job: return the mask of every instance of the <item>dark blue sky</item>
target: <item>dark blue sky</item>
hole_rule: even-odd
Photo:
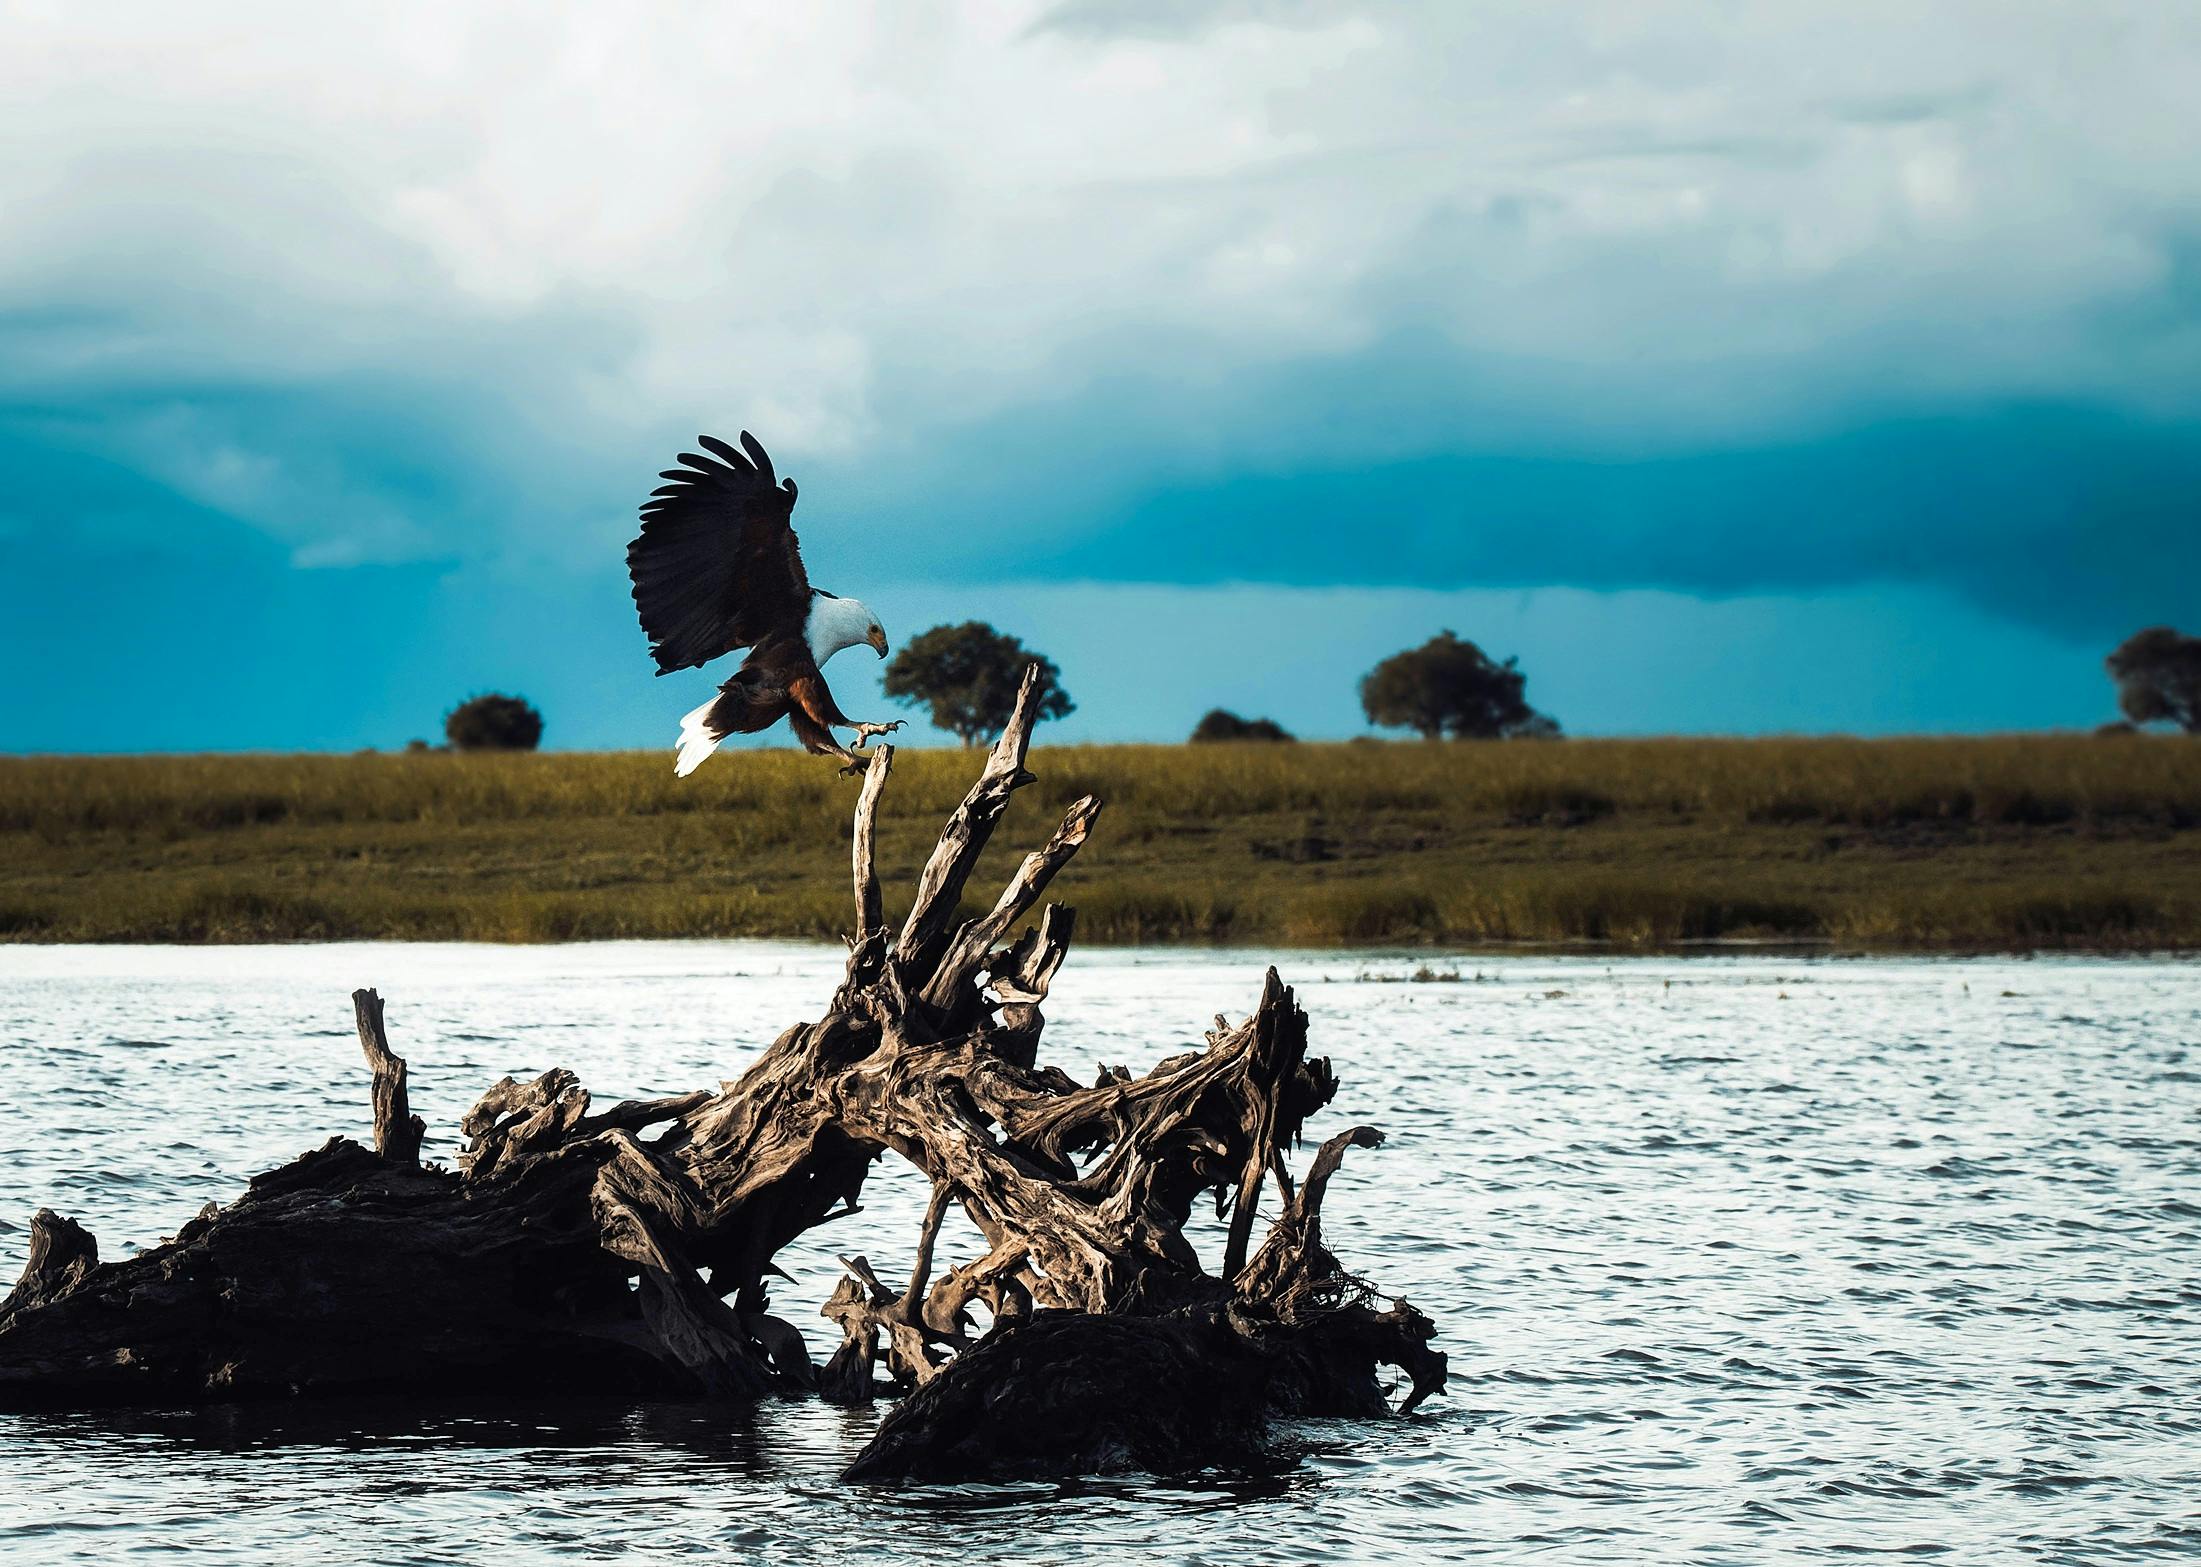
[[[1323,736],[1356,732],[1355,679],[1376,657],[1447,627],[1522,659],[1533,699],[1578,733],[1969,730],[2090,725],[2112,713],[2101,655],[2139,625],[2201,619],[2201,176],[2184,131],[2201,70],[2198,14],[2145,4],[1790,5],[1776,13],[1679,4],[1366,8],[1308,2],[885,12],[861,28],[791,13],[530,12],[526,28],[403,8],[315,22],[249,4],[124,24],[56,12],[1,65],[0,472],[1,750],[109,750],[402,745],[470,690],[519,689],[545,708],[553,745],[661,744],[710,678],[652,679],[621,574],[634,506],[697,431],[755,430],[804,490],[797,515],[814,581],[870,602],[897,641],[941,619],[988,618],[1055,655],[1080,706],[1063,738],[1174,738],[1217,701]],[[832,666],[846,706],[874,717],[876,665],[861,651]]]

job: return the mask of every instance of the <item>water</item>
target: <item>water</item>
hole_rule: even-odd
[[[1258,1472],[981,1488],[858,1489],[833,1479],[876,1418],[795,1399],[746,1408],[606,1403],[529,1406],[400,1402],[0,1417],[0,1557],[48,1564],[189,1551],[214,1562],[496,1562],[596,1556],[1052,1563],[1077,1557],[1211,1563],[1445,1560],[1766,1563],[1897,1553],[1964,1563],[2154,1561],[2201,1554],[2201,967],[2140,961],[1843,962],[1772,959],[1462,961],[1458,983],[1394,983],[1427,959],[1303,954],[1283,961],[1344,1084],[1314,1133],[1372,1120],[1391,1141],[1350,1159],[1329,1197],[1327,1236],[1347,1262],[1431,1313],[1454,1365],[1452,1390],[1405,1423],[1298,1427],[1280,1464]],[[712,1084],[829,995],[839,954],[805,946],[731,942],[512,949],[364,946],[251,949],[0,949],[0,1269],[19,1270],[28,1213],[43,1202],[90,1225],[108,1257],[126,1254],[333,1132],[367,1132],[366,1073],[350,1026],[349,987],[379,985],[439,1155],[459,1115],[495,1076],[568,1064],[604,1100]],[[1254,1001],[1261,969],[1241,955],[1079,952],[1058,983],[1045,1056],[1084,1078],[1100,1060],[1143,1068]],[[865,1249],[889,1276],[906,1268],[924,1192],[913,1175],[881,1165],[861,1216],[819,1232],[779,1299],[824,1353],[834,1249]]]

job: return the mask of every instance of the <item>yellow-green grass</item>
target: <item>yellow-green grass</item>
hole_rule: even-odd
[[[1071,799],[1090,790],[1107,802],[1096,835],[1056,888],[1088,941],[1255,941],[1285,945],[1585,943],[1642,949],[1733,938],[1808,942],[1860,949],[2201,948],[2201,746],[2180,739],[2044,736],[1983,739],[1815,739],[1060,747],[1042,744],[972,896],[986,896]],[[857,786],[821,760],[784,751],[720,754],[690,780],[675,780],[664,754],[249,756],[0,759],[0,938],[21,941],[234,941],[351,938],[531,940],[692,936],[833,936],[847,928],[849,815]],[[901,751],[881,819],[881,861],[891,900],[905,891],[978,760],[950,750]]]

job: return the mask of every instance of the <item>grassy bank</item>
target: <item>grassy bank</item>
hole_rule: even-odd
[[[1792,939],[1865,949],[2201,948],[2201,746],[2181,740],[2025,737],[1976,740],[1575,741],[1551,743],[1041,748],[993,853],[1002,874],[1077,794],[1093,790],[1108,802],[1095,838],[1057,887],[1078,909],[1081,938],[1111,941],[1229,940],[1298,944],[1551,942],[1650,947],[1721,938]],[[813,757],[758,751],[723,755],[683,781],[660,753],[0,759],[0,939],[182,941],[359,938],[534,940],[652,936],[833,936],[846,928],[848,815],[856,786]],[[905,891],[976,761],[950,751],[901,751],[885,805],[881,856],[891,899]]]

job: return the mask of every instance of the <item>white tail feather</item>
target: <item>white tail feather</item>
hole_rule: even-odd
[[[716,749],[723,736],[712,731],[706,723],[707,716],[718,699],[715,697],[683,716],[676,765],[676,776],[687,777]]]

